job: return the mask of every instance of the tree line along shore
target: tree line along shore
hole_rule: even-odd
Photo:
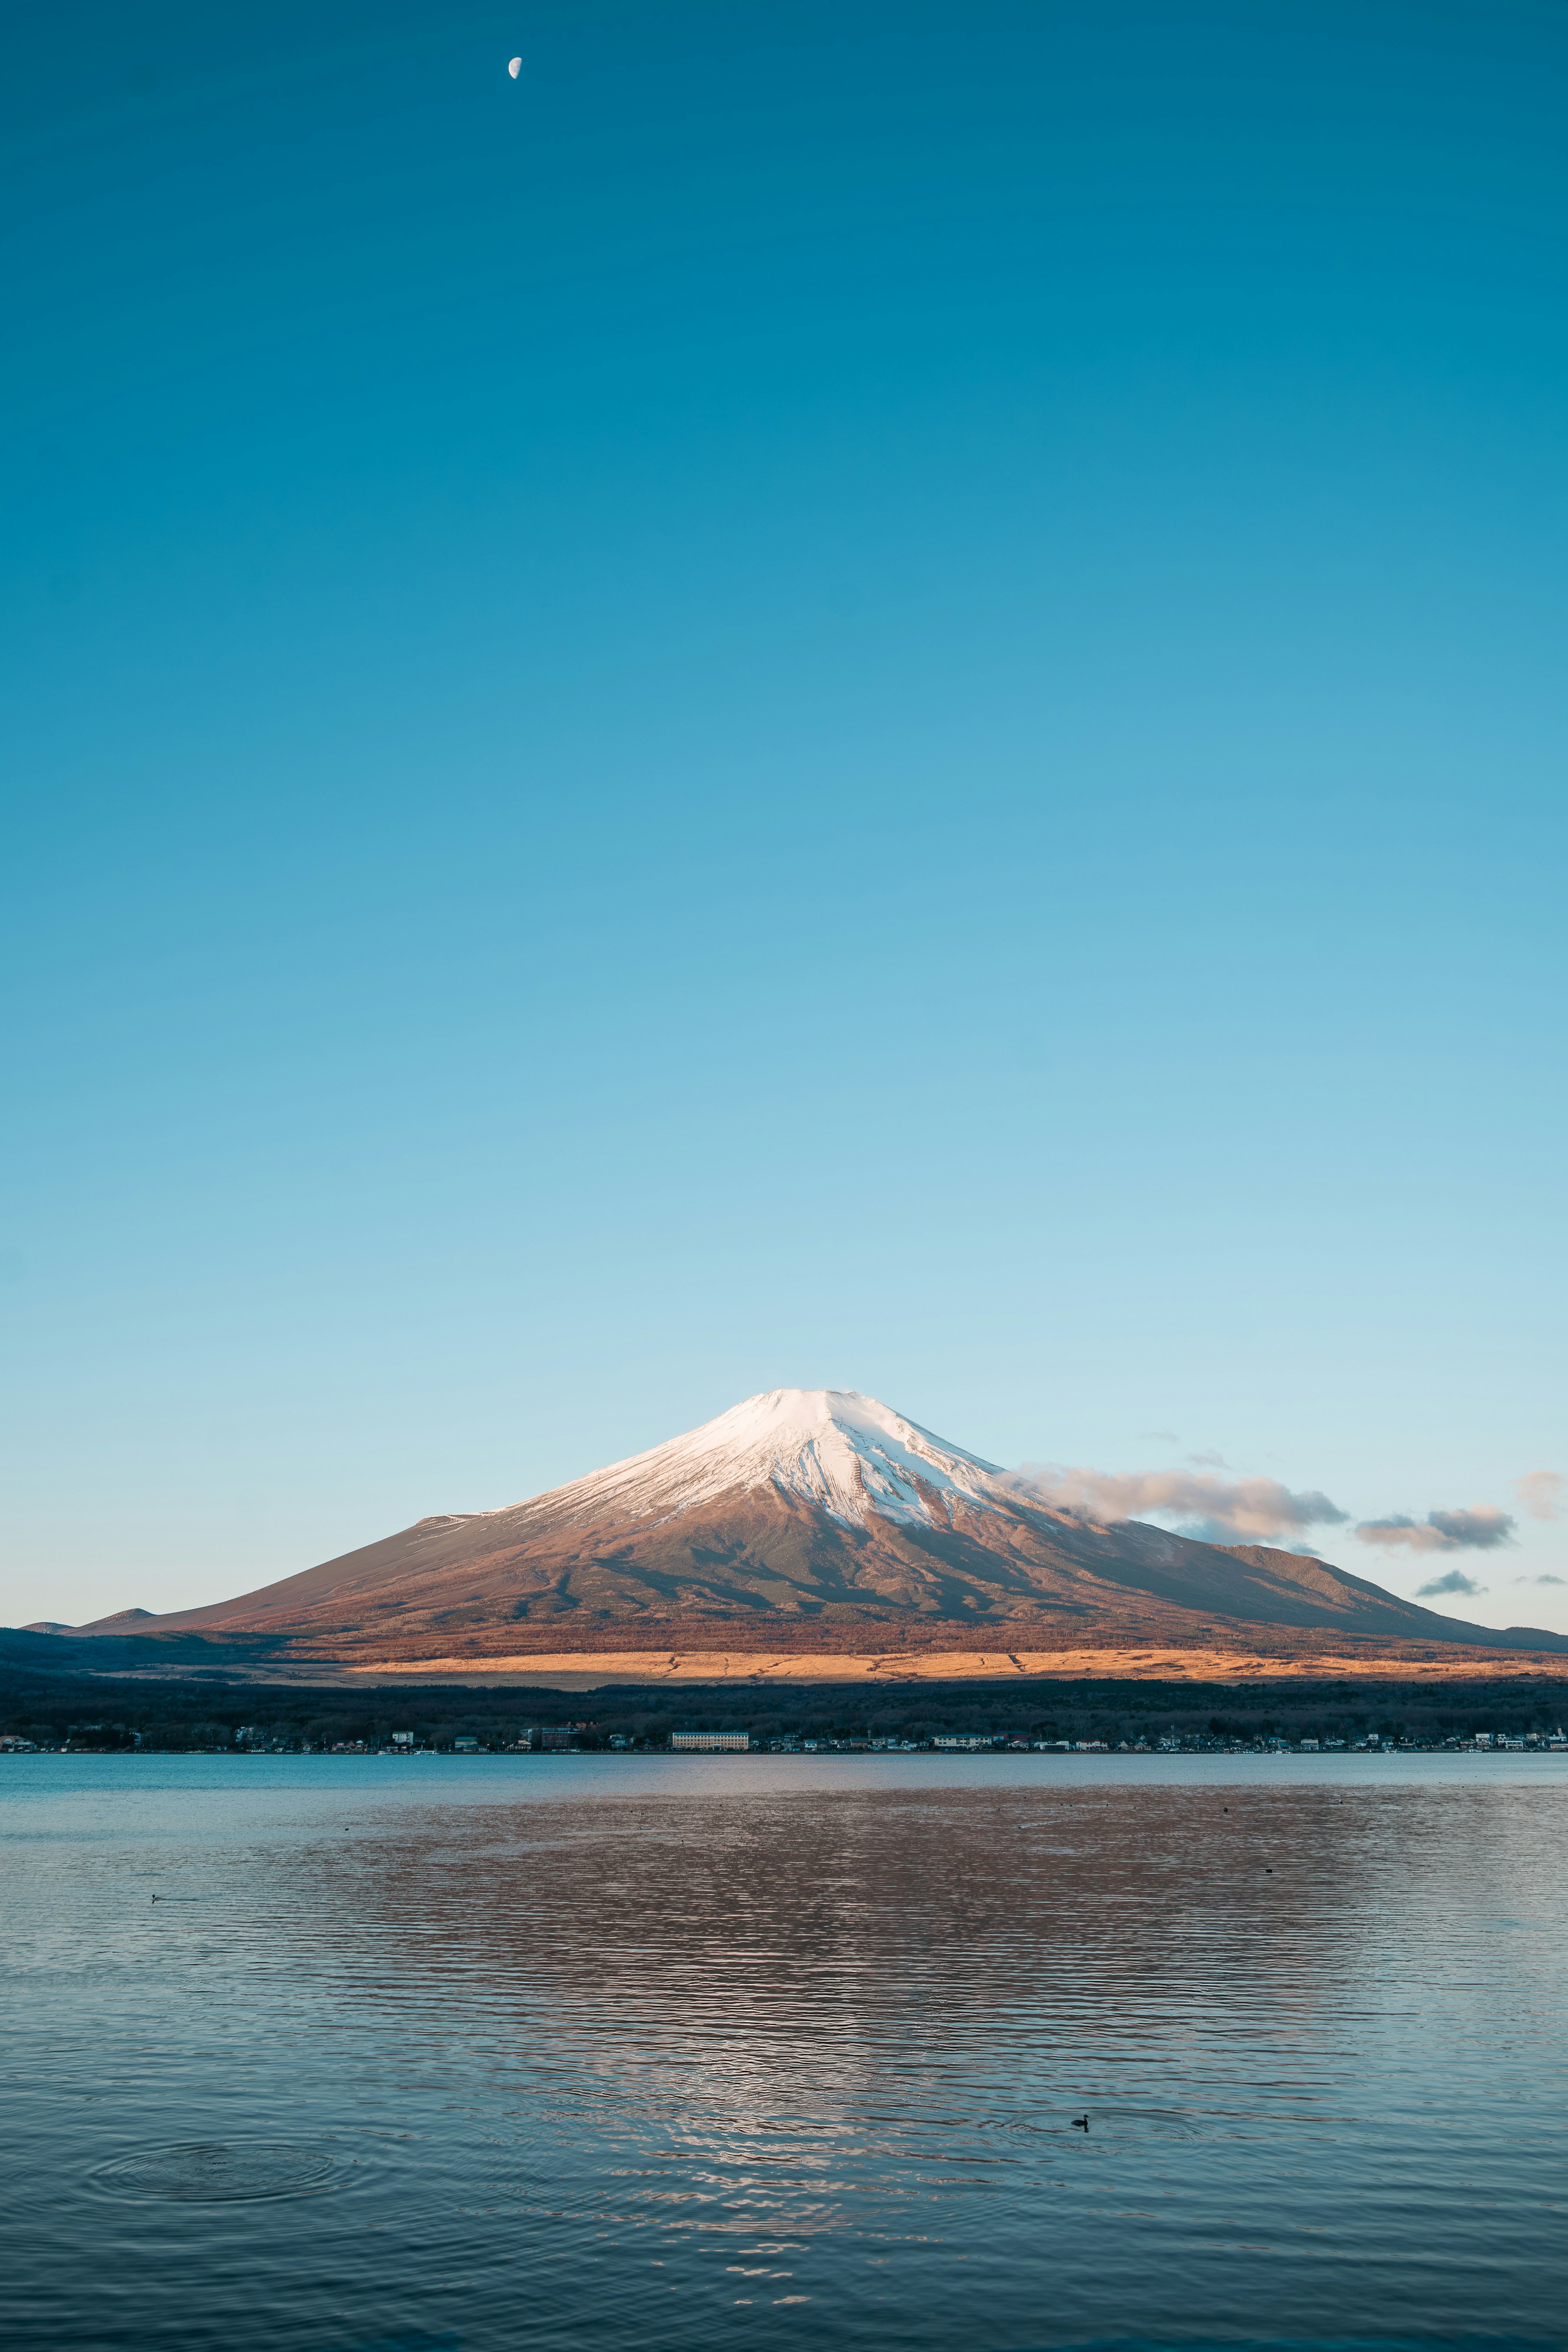
[[[439,1749],[463,1740],[490,1750],[567,1743],[583,1750],[664,1748],[673,1733],[746,1733],[757,1746],[872,1741],[924,1744],[945,1738],[1103,1744],[1104,1748],[1212,1747],[1371,1741],[1433,1748],[1485,1736],[1546,1740],[1563,1722],[1563,1683],[1553,1677],[1428,1684],[1389,1680],[1275,1684],[1263,1690],[1191,1682],[1028,1680],[1005,1684],[616,1685],[588,1693],[453,1685],[352,1687],[93,1679],[0,1684],[0,1737],[37,1748],[107,1751],[208,1752],[243,1747],[315,1752],[407,1744]]]

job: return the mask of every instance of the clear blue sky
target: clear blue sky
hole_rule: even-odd
[[[434,1510],[495,1506],[674,1433],[765,1386],[857,1385],[991,1458],[1137,1470],[1209,1451],[1367,1517],[1516,1504],[1513,1478],[1568,1465],[1563,1387],[1564,645],[1568,640],[1568,10],[1544,0],[1135,0],[529,5],[282,0],[255,12],[85,0],[14,20],[0,98],[5,164],[4,1075],[6,1618],[192,1603],[286,1573]],[[1462,1557],[1490,1620],[1568,1625],[1568,1523],[1522,1519],[1517,1547]],[[1433,1563],[1362,1546],[1346,1528],[1321,1548],[1405,1592]]]

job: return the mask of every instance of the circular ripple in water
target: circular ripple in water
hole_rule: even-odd
[[[237,2141],[189,2143],[133,2152],[96,2168],[91,2177],[97,2188],[117,2197],[203,2203],[269,2200],[321,2193],[336,2186],[346,2169],[342,2163],[319,2150],[283,2142]]]

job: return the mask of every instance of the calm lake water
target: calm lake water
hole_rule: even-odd
[[[4,2323],[6,2345],[194,2352],[468,2352],[879,2346],[981,2352],[1084,2345],[1562,2343],[1568,2300],[1568,1766],[1562,1758],[1412,1759],[22,1759],[0,1762],[5,1953]]]

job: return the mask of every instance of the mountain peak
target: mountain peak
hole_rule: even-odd
[[[997,1466],[955,1447],[860,1391],[778,1389],[751,1396],[696,1430],[556,1490],[546,1498],[553,1512],[569,1517],[663,1518],[711,1500],[721,1494],[771,1486],[848,1524],[864,1524],[868,1512],[905,1522],[930,1521],[932,1515],[921,1488],[961,1496],[983,1507],[996,1507],[989,1489]]]

